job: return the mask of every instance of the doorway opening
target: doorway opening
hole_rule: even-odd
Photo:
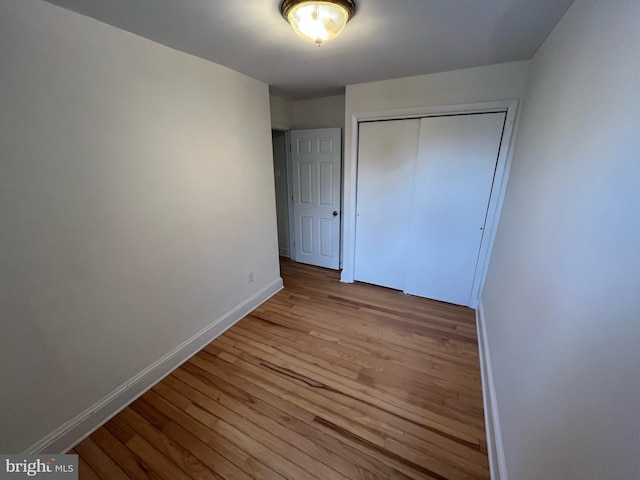
[[[336,270],[340,269],[341,251],[341,202],[342,152],[340,128],[324,128],[284,131],[272,130],[273,160],[279,254],[294,261]]]
[[[282,257],[291,258],[291,248],[289,208],[290,198],[290,188],[288,184],[287,152],[288,148],[288,136],[286,131],[278,130],[272,130],[273,164],[276,201],[277,228],[279,255]]]

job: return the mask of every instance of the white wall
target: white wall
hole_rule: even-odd
[[[3,0],[0,5],[0,315],[2,330],[0,337],[0,452],[20,452],[104,397],[197,332],[279,279],[268,90],[267,85],[212,63],[170,49],[39,0]],[[248,270],[254,271],[255,282],[248,283]]]
[[[509,478],[519,480],[551,478],[567,480],[634,479],[640,477],[638,446],[640,432],[640,138],[638,134],[640,102],[640,3],[636,0],[577,0],[531,62],[529,83],[503,213],[486,284],[483,303]]]
[[[338,95],[336,96],[327,97],[316,99],[299,101],[293,102],[294,125],[296,129],[304,129],[327,128],[340,127],[344,133],[345,105],[345,95]]]
[[[270,109],[271,125],[273,129],[284,130],[292,129],[294,125],[294,106],[292,102],[270,94]]]
[[[355,225],[349,213],[355,208],[356,191],[350,186],[355,178],[357,166],[352,141],[352,116],[357,113],[376,112],[418,107],[464,104],[521,98],[525,88],[528,66],[528,62],[516,62],[512,63],[441,73],[347,86],[345,106],[344,171],[343,183],[345,187],[343,194],[344,205],[343,212],[343,280],[353,276],[353,263],[352,248],[355,236]]]

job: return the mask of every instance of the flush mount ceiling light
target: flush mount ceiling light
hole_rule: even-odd
[[[302,0],[284,0],[280,8],[282,15],[292,26],[298,35],[305,39],[313,41],[319,46],[325,41],[333,38],[340,34],[346,24],[355,13],[355,3],[351,0],[334,0],[324,1]]]

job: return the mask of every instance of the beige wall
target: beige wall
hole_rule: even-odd
[[[39,0],[5,0],[0,3],[0,163],[1,232],[0,237],[0,366],[0,452],[21,452],[114,391],[195,334],[279,280],[268,90],[267,85],[212,63],[170,49]],[[248,282],[248,271],[254,272],[255,282]]]
[[[294,122],[296,129],[304,129],[327,128],[340,127],[344,133],[345,101],[345,95],[338,95],[316,99],[293,102]]]
[[[626,480],[639,478],[640,394],[640,138],[638,134],[640,103],[640,4],[635,0],[577,0],[533,59],[505,203],[482,301],[508,474],[512,480],[562,479],[567,480]]]
[[[271,128],[278,130],[289,130],[294,128],[294,109],[293,102],[271,95],[270,96],[270,106]]]
[[[527,74],[528,62],[509,63],[410,77],[346,86],[346,120],[348,125],[352,112],[371,112],[414,107],[458,104],[517,98],[522,95]]]
[[[271,95],[270,99],[272,128],[280,130],[325,128],[340,127],[344,132],[345,104],[345,95],[332,96],[309,100],[295,101],[290,101]]]

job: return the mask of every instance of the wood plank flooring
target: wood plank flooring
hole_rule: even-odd
[[[222,335],[71,451],[80,455],[80,479],[321,479],[435,479],[489,479],[484,428],[481,387],[474,312],[469,309],[410,296],[395,291],[364,284],[340,284],[339,273],[282,260],[281,265],[286,288]]]

